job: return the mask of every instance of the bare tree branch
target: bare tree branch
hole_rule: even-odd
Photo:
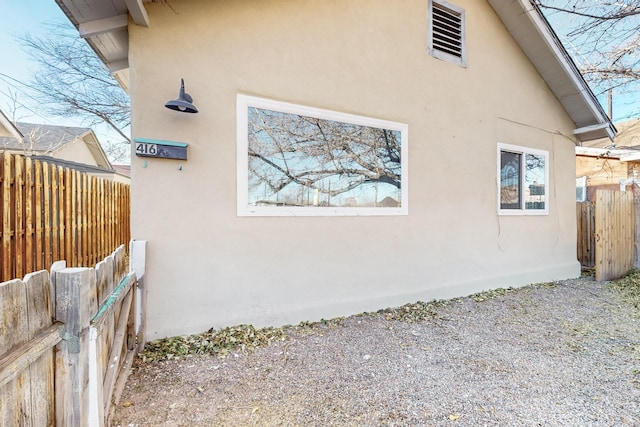
[[[86,42],[78,37],[73,28],[58,24],[48,24],[48,34],[44,36],[25,35],[16,37],[24,49],[38,66],[32,82],[27,86],[32,90],[44,111],[52,115],[64,117],[81,117],[91,125],[103,122],[119,135],[127,143],[131,142],[127,129],[130,124],[130,103],[127,95]]]
[[[398,198],[401,186],[400,133],[395,131],[255,108],[250,108],[248,125],[249,185],[253,200],[257,203],[278,203],[308,205],[312,200],[301,200],[301,195],[314,193],[314,203],[319,203],[316,196],[325,195],[326,207],[338,203],[352,203],[375,206],[385,195]],[[338,202],[330,198],[339,195],[350,196]],[[366,185],[380,186],[372,188]]]

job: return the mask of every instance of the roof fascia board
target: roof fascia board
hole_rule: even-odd
[[[523,8],[533,22],[549,48],[553,51],[558,61],[564,69],[571,80],[594,115],[602,119],[605,123],[610,121],[604,112],[600,104],[597,100],[574,62],[571,58],[547,20],[538,7],[529,0],[519,0]]]
[[[109,73],[113,75],[115,73],[122,70],[129,68],[129,64],[128,59],[123,59],[121,60],[113,61],[106,64]]]
[[[588,133],[595,134],[603,135],[600,137],[607,137],[612,140],[613,140],[616,134],[614,130],[611,127],[609,123],[603,123],[601,124],[593,125],[580,128],[576,128],[573,132],[579,139],[581,135],[590,134]]]
[[[579,129],[593,125],[606,124],[607,129],[589,133],[579,132],[575,133],[576,137],[581,141],[607,137],[612,140],[616,133],[615,128],[551,26],[537,5],[531,0],[488,0],[503,22],[505,26],[542,76]],[[532,50],[542,46],[541,55],[534,55]]]
[[[102,34],[112,32],[118,30],[128,28],[128,14],[123,14],[102,19],[80,23],[78,28],[80,37],[84,38],[88,38]]]
[[[98,165],[107,165],[108,168],[113,169],[113,168],[96,135],[94,131],[90,129],[87,133],[83,134],[80,138],[88,147]]]
[[[141,0],[125,0],[125,3],[131,15],[132,19],[135,24],[140,26],[149,27],[149,19],[145,8]]]
[[[13,136],[13,137],[17,139],[19,143],[23,143],[24,136],[14,124],[14,123],[9,120],[4,113],[0,109],[0,124],[8,130]]]

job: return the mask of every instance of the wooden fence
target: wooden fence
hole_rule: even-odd
[[[1,153],[0,158],[0,198],[2,205],[0,212],[0,281],[7,281],[35,271],[46,269],[56,261],[64,259],[69,267],[94,265],[106,257],[118,246],[130,242],[130,193],[128,184],[111,182],[70,169],[48,164],[19,155]]]
[[[640,204],[634,201],[633,192],[597,190],[595,203],[583,202],[577,204],[578,245],[577,249],[578,259],[583,267],[595,267],[596,280],[610,280],[619,278],[633,267],[638,267],[638,255],[636,249],[640,241],[636,219],[640,214],[639,210]]]
[[[125,263],[125,249],[123,245],[93,268],[66,268],[63,261],[53,264],[50,274],[47,270],[29,274],[22,280],[16,279],[0,284],[0,360],[0,426],[38,425],[57,426],[103,426],[108,423],[112,401],[119,395],[143,335],[141,319],[144,305],[138,302],[144,295],[136,269],[144,270],[144,242],[132,242],[132,253],[141,258],[131,264],[139,266],[128,273]]]
[[[577,254],[578,260],[583,267],[591,268],[595,266],[595,213],[594,204],[588,200],[584,202],[578,202],[576,205],[577,227]]]

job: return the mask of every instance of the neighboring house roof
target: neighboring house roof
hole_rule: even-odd
[[[538,7],[529,0],[488,0],[504,24],[559,100],[576,126],[574,134],[579,141],[587,141],[599,138],[614,138],[616,130],[567,52]],[[73,24],[78,28],[81,37],[85,38],[125,89],[129,87],[128,66],[128,13],[136,25],[149,27],[149,21],[142,0],[113,0],[106,2],[99,0],[56,0],[56,2]]]
[[[127,177],[130,177],[130,172],[131,166],[129,165],[114,165],[116,164],[112,165],[112,166],[115,171],[120,174]]]
[[[7,149],[20,150],[26,147],[30,150],[38,152],[52,152],[90,132],[92,129],[85,128],[45,125],[18,122],[14,124],[20,132],[22,138],[19,140],[15,138],[0,138],[0,143],[3,148]]]
[[[636,149],[640,149],[640,118],[636,118],[618,124],[620,130],[614,141],[618,147],[632,147]]]
[[[80,140],[86,145],[97,166],[106,169],[111,169],[111,165],[96,136],[90,128],[36,124],[20,122],[13,123],[0,113],[0,130],[6,130],[0,133],[0,150],[19,151],[27,155],[50,155],[60,150],[70,143]]]

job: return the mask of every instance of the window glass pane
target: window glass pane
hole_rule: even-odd
[[[525,209],[545,209],[546,193],[545,184],[546,180],[545,173],[545,156],[541,155],[527,154],[525,156],[525,165],[526,169],[525,174]]]
[[[247,111],[248,119],[248,206],[288,207],[303,208],[320,207],[359,208],[397,208],[402,206],[401,131],[392,130],[318,118],[249,106]]]
[[[501,151],[500,155],[501,159],[500,180],[500,205],[501,209],[520,209],[521,192],[520,189],[521,175],[520,171],[521,159],[522,154],[505,151]]]

